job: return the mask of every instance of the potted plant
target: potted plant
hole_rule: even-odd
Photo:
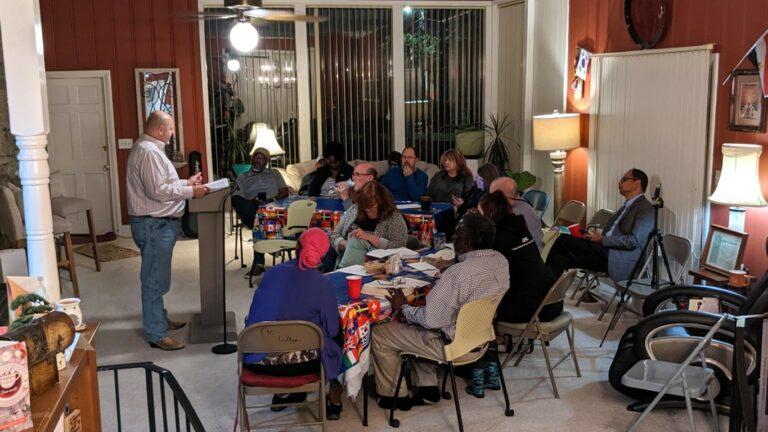
[[[528,171],[512,172],[507,171],[506,176],[513,178],[516,182],[518,186],[518,192],[521,196],[525,191],[535,185],[536,181],[536,177]]]
[[[484,155],[488,162],[496,166],[500,173],[504,173],[508,172],[510,160],[506,145],[502,138],[503,133],[511,124],[506,115],[501,121],[495,116],[490,114],[490,124],[483,124],[484,133],[488,135],[490,139],[490,143]],[[515,146],[519,148],[519,144],[514,142]]]
[[[458,124],[454,126],[454,132],[455,148],[461,152],[466,158],[475,159],[482,157],[484,150],[484,143],[485,133],[483,124],[473,123],[463,115],[463,120]]]

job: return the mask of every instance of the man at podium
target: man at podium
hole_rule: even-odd
[[[144,134],[134,143],[128,159],[126,171],[127,201],[133,239],[141,252],[141,296],[144,332],[151,347],[166,350],[180,350],[185,346],[169,337],[167,331],[181,328],[187,323],[170,321],[167,316],[162,297],[169,291],[171,280],[171,258],[187,199],[203,196],[210,191],[203,184],[200,172],[186,180],[179,179],[177,172],[164,150],[175,130],[173,117],[161,111],[151,113],[144,125]]]

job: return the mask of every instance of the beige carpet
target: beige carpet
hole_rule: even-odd
[[[139,252],[135,250],[120,246],[114,243],[99,243],[97,246],[99,254],[99,260],[102,262],[107,262],[140,256]],[[75,252],[86,256],[90,258],[94,257],[93,249],[91,244],[83,245],[74,248]]]

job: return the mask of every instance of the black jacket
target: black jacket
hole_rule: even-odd
[[[314,176],[310,184],[308,194],[310,196],[319,196],[321,191],[322,186],[328,178],[332,176],[332,171],[326,166],[324,166],[314,172]],[[342,162],[338,173],[335,179],[336,183],[348,180],[352,177],[353,169],[346,161]]]
[[[496,223],[496,232],[494,249],[503,254],[508,260],[510,273],[510,287],[504,296],[497,309],[497,319],[504,322],[517,323],[524,323],[529,321],[557,278],[543,262],[536,243],[526,227],[524,216],[510,214],[504,217]],[[540,316],[541,321],[548,321],[557,317],[563,311],[563,302],[544,307]]]

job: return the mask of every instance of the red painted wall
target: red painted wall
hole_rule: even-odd
[[[669,0],[671,15],[666,34],[658,48],[692,46],[715,43],[720,54],[718,83],[722,81],[743,55],[768,26],[768,7],[765,0]],[[578,46],[593,52],[610,52],[627,51],[639,49],[632,41],[626,30],[623,13],[624,1],[612,0],[570,0],[569,33],[569,58],[573,60]],[[723,143],[756,143],[764,146],[760,165],[763,193],[768,193],[768,133],[759,134],[730,131],[728,127],[730,86],[718,86],[716,114],[714,171],[720,169],[722,158],[720,148]],[[768,235],[768,208],[748,209],[746,217],[746,230],[750,236],[744,260],[752,274],[760,276],[768,266],[765,249],[765,242]],[[585,149],[576,149],[569,154],[565,176],[564,200],[575,199],[586,201],[587,156]],[[714,205],[712,211],[712,223],[727,225],[728,213],[727,207]],[[589,102],[587,98],[577,102],[570,90],[568,100],[569,111],[589,112]],[[573,64],[568,66],[573,80]],[[747,60],[743,68],[752,67]],[[588,84],[583,94],[589,95]]]
[[[180,90],[183,113],[184,145],[186,154],[197,149],[203,156],[203,173],[207,172],[206,161],[199,39],[197,22],[181,19],[179,15],[187,11],[197,12],[197,0],[40,0],[46,69],[50,71],[109,69],[111,73],[116,144],[118,138],[138,138],[138,127],[134,68],[176,67],[180,70]],[[125,193],[125,166],[129,150],[117,150],[120,185],[120,195],[123,223],[128,223]]]

